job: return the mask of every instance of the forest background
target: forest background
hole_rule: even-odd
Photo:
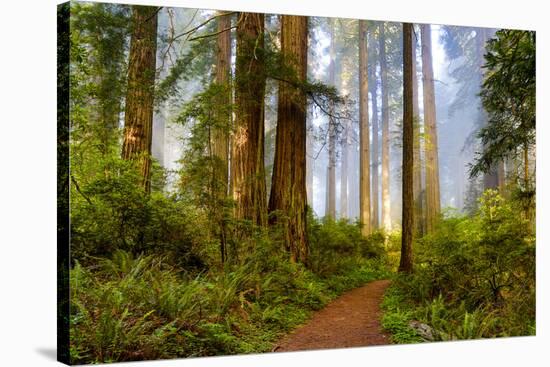
[[[46,275],[53,269],[53,265],[55,262],[53,256],[53,246],[52,231],[50,230],[53,226],[46,230],[47,224],[52,224],[52,218],[48,219],[48,209],[50,210],[50,214],[53,213],[52,197],[47,195],[48,187],[51,190],[55,181],[51,176],[51,172],[47,174],[47,168],[52,168],[52,165],[41,165],[43,157],[48,157],[48,154],[37,154],[37,151],[31,150],[21,149],[21,141],[18,141],[19,146],[12,146],[11,142],[6,146],[19,153],[19,161],[14,163],[26,167],[24,170],[16,169],[10,170],[11,166],[8,166],[8,171],[17,172],[16,177],[11,178],[8,183],[10,185],[7,189],[2,191],[13,197],[14,192],[19,193],[17,202],[17,205],[11,206],[13,199],[8,199],[9,203],[7,207],[11,210],[14,215],[21,216],[25,212],[25,223],[36,223],[36,232],[32,234],[27,230],[20,226],[15,226],[11,228],[7,228],[7,241],[2,241],[2,243],[7,243],[11,241],[13,243],[20,243],[21,245],[11,247],[19,249],[26,249],[27,253],[29,244],[33,244],[34,255],[35,260],[29,260],[29,266],[33,268],[32,274],[31,278],[23,276],[18,279],[22,280],[26,285],[32,278],[37,283],[41,284],[43,280],[47,279],[47,275],[42,278],[42,274]],[[48,296],[45,296],[46,290],[53,290],[52,286],[41,287],[42,291],[36,285],[32,287],[17,287],[13,293],[15,295],[21,297],[19,302],[14,302],[13,306],[20,308],[22,304],[24,309],[28,306],[33,306],[33,312],[29,312],[26,314],[30,316],[30,320],[23,320],[23,323],[27,324],[34,329],[40,330],[41,328],[35,325],[43,325],[43,322],[31,323],[34,319],[36,315],[41,315],[40,319],[48,320],[48,317],[44,317],[44,310],[50,309],[52,312],[51,304],[52,304],[51,300],[42,305],[40,301],[37,302],[36,299],[48,299]],[[45,122],[40,114],[34,114],[30,111],[17,104],[16,104],[10,108],[15,108],[19,107],[19,115],[23,110],[26,116],[33,116],[27,120],[37,127],[29,137],[27,138],[31,140],[24,143],[45,151],[46,152],[52,152],[52,146],[34,140],[35,136],[43,139],[46,136],[52,136],[51,142],[55,141],[51,132],[43,134],[41,132],[47,132],[47,124],[40,124],[36,122]],[[455,23],[462,24],[467,24],[462,21],[468,20],[472,24],[479,25],[498,26],[521,27],[517,24],[507,24],[503,21],[496,22],[496,24],[488,24],[483,20],[487,20],[487,14],[500,14],[495,9],[491,9],[496,13],[488,13],[489,9],[484,10],[484,6],[478,4],[478,5],[471,7],[477,11],[471,14]],[[37,76],[41,74],[46,74],[42,68],[43,66],[47,66],[48,62],[43,62],[42,58],[38,58],[39,62],[39,67],[36,66],[37,57],[27,59],[23,57],[23,66],[28,66],[26,72],[30,73],[31,79],[28,74],[26,79],[35,80],[44,80],[45,76],[39,77]],[[390,16],[386,10],[382,9],[372,8],[375,10],[371,14],[368,9],[364,9],[365,17],[371,19],[376,19],[376,10],[385,14],[379,18],[381,19],[401,20],[400,19],[412,20],[416,22],[427,21],[431,20],[424,18],[426,13],[419,15],[419,18],[409,18],[404,16],[403,12],[401,16],[396,12]],[[51,99],[45,98],[47,95],[43,89],[38,89],[38,91],[32,90],[28,90],[29,93],[25,99],[27,101],[31,100],[39,106],[41,106],[48,101],[52,102]],[[508,356],[508,361],[513,361],[513,354],[509,354],[509,350],[513,350],[513,344],[521,344],[521,341],[512,341],[512,349],[510,349],[510,344],[506,341],[499,341],[498,344],[503,346],[498,348],[497,358],[504,356]],[[42,209],[31,211],[27,205],[24,205],[25,202],[39,203],[48,202],[48,196],[50,202],[45,206],[46,210]],[[177,1],[170,5],[181,5],[201,7],[206,7],[209,5],[202,2],[187,2],[185,3]],[[532,15],[537,13],[536,7],[532,7],[524,16],[526,21],[528,18],[530,23],[537,17]],[[25,288],[28,293],[30,289],[33,289],[33,296],[34,302],[25,302],[25,295],[20,291]],[[326,13],[327,15],[350,16],[356,15],[355,12],[350,12],[346,14],[344,6],[342,8],[343,13],[335,13],[333,9]],[[523,12],[516,10],[514,13],[509,15],[506,19],[521,19]],[[443,23],[448,22],[446,19],[436,12],[432,17],[432,20]],[[340,359],[343,353],[353,355],[357,352],[349,351],[340,351],[338,352],[330,352],[330,354],[338,355]],[[269,12],[283,12],[285,11],[278,8],[264,8],[259,10]],[[371,358],[376,359],[377,352],[373,351],[364,351]],[[267,359],[276,359],[281,363],[285,363],[283,362],[284,357],[278,356],[277,357],[271,356]],[[485,341],[478,347],[483,348],[492,348]],[[43,237],[38,234],[42,234],[46,233],[50,241],[44,241]],[[538,131],[540,139],[544,134],[544,129],[543,127]],[[541,192],[539,198],[539,203],[544,201],[544,193]],[[440,350],[447,347],[437,347],[437,348],[422,346],[422,348],[436,349]],[[544,235],[544,228],[539,226],[542,238],[546,238]],[[542,45],[538,55],[539,57],[541,52],[544,56],[544,49]],[[299,12],[299,9],[292,7],[288,8],[295,12]],[[246,4],[241,5],[247,9],[245,10],[253,10]],[[541,36],[539,44],[544,44],[545,39]],[[398,10],[402,11],[408,8],[397,6]],[[382,353],[380,356],[384,355],[383,359],[391,358],[391,357]],[[19,136],[23,136],[23,132],[21,130],[17,131]],[[16,69],[13,64],[9,63],[10,69]],[[544,257],[544,250],[542,250],[538,255]],[[543,71],[538,75],[544,79],[544,72]],[[539,209],[539,220],[541,220],[540,215],[545,215]],[[544,119],[544,114],[539,114],[539,119]],[[409,13],[414,14],[414,9],[408,9]],[[467,347],[475,350],[476,346],[471,345]],[[19,88],[13,88],[18,93],[22,90]],[[40,32],[35,32],[33,37],[37,37]],[[37,180],[36,176],[44,177],[44,179]],[[5,153],[3,157],[10,157],[10,154]],[[20,117],[12,119],[15,121],[20,121]],[[54,76],[51,76],[49,81],[55,80]],[[13,29],[21,29],[21,27],[14,26]],[[36,245],[39,243],[44,243],[44,246]],[[539,283],[542,289],[544,287],[543,283]],[[26,32],[31,30],[25,30],[23,34],[28,35]],[[23,256],[17,256],[18,259],[23,259]],[[42,335],[42,331],[38,331],[38,335]],[[508,349],[505,351],[504,345],[505,343]],[[325,15],[322,13],[316,13],[316,15]],[[41,47],[37,41],[37,48]],[[305,6],[306,2],[303,7],[311,7],[311,5]],[[50,71],[53,70],[50,62]],[[12,164],[11,159],[7,164]],[[542,325],[541,330],[546,329]],[[34,340],[35,336],[29,338]],[[543,301],[545,296],[543,294],[542,296]],[[219,9],[222,5],[217,5]],[[20,187],[16,190],[15,190],[16,186]],[[10,267],[3,269],[3,271],[8,269]],[[317,5],[316,10],[320,8]],[[46,110],[52,110],[51,107]],[[542,153],[537,155],[541,157]],[[50,259],[49,265],[47,259]],[[21,265],[21,262],[16,262],[20,265]],[[539,267],[543,273],[544,270]],[[51,326],[51,317],[49,323]],[[536,348],[536,345],[530,346]],[[439,354],[436,350],[434,353]],[[35,93],[40,93],[37,95],[33,94]],[[36,98],[32,98],[32,96],[36,96]],[[17,127],[21,128],[21,124]],[[543,166],[544,162],[540,162]],[[4,279],[8,279],[7,275]],[[47,320],[45,324],[49,324]],[[461,347],[453,347],[457,349]],[[32,78],[33,75],[37,78]],[[47,243],[51,244],[48,247]],[[40,184],[36,185],[38,181]],[[53,117],[51,122],[53,123]],[[31,156],[33,160],[30,160]],[[541,334],[545,334],[542,331]],[[17,332],[16,335],[20,335]],[[13,305],[8,305],[9,307]]]

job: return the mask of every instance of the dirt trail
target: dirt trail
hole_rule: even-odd
[[[390,280],[378,280],[344,294],[332,302],[325,308],[315,313],[309,321],[281,340],[273,350],[279,352],[333,348],[357,347],[361,346],[390,344],[388,335],[383,332],[380,322],[381,314],[380,305],[384,292],[390,283]]]

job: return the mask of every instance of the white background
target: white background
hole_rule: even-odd
[[[55,364],[56,330],[56,21],[56,0],[2,1],[0,24],[0,215],[0,366],[39,366]],[[326,351],[207,358],[139,363],[144,366],[301,366],[372,366],[376,365],[439,366],[550,366],[550,354],[548,284],[548,214],[547,174],[550,140],[547,123],[549,116],[550,21],[544,0],[486,0],[412,1],[402,0],[368,1],[339,0],[325,3],[320,0],[177,0],[141,1],[135,3],[220,9],[402,21],[533,29],[537,31],[538,122],[537,133],[537,229],[537,337],[530,337],[403,346],[372,347]]]

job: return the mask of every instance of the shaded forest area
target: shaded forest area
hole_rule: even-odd
[[[382,323],[394,343],[535,335],[535,33],[527,31],[173,8],[73,2],[59,6],[59,53],[70,50],[69,70],[61,70],[57,89],[70,95],[70,115],[59,114],[60,124],[69,119],[70,172],[59,175],[59,189],[70,191],[70,361],[78,364],[272,351],[276,342],[344,292],[380,278],[393,280],[384,298]]]

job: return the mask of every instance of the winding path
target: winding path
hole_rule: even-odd
[[[389,337],[383,330],[380,321],[382,315],[380,305],[384,292],[390,283],[390,280],[379,280],[371,282],[364,286],[351,290],[333,301],[323,309],[315,313],[309,321],[281,340],[272,351],[280,352],[334,348],[340,348],[390,344]]]

